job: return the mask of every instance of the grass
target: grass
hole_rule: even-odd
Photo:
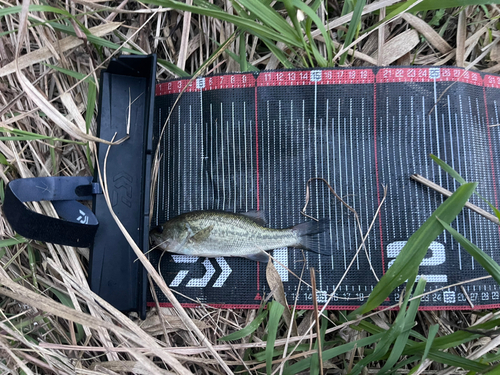
[[[54,0],[48,3],[0,1],[0,197],[6,183],[16,178],[53,175],[89,175],[93,171],[96,111],[98,73],[115,55],[158,53],[158,80],[199,74],[284,68],[378,65],[454,65],[496,74],[500,71],[499,26],[500,6],[479,0],[440,1],[414,0],[398,3],[387,0],[308,1],[290,0],[185,1],[157,0],[115,3]],[[500,319],[498,311],[418,311],[425,282],[423,278],[407,286],[399,306],[379,310],[379,306],[395,287],[415,279],[424,251],[436,235],[446,230],[500,283],[500,266],[449,225],[477,186],[464,180],[438,159],[434,160],[461,185],[412,237],[364,305],[355,312],[298,311],[291,305],[292,314],[284,314],[283,295],[272,264],[266,273],[277,296],[259,310],[221,310],[203,306],[197,309],[150,308],[144,322],[134,315],[125,316],[90,291],[87,282],[88,250],[27,241],[14,233],[3,217],[0,222],[0,373],[54,373],[58,374],[127,373],[245,373],[294,374],[302,372],[367,374],[372,373],[437,374],[496,373],[500,357],[498,331]],[[394,37],[408,30],[417,30],[419,36],[393,48]],[[54,214],[50,204],[32,204],[34,211]],[[149,269],[150,276],[161,286],[156,270]],[[498,207],[490,206],[493,213],[500,217]]]

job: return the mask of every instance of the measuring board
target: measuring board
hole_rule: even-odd
[[[366,233],[387,188],[387,198],[367,237],[366,248],[353,258],[361,242],[360,229],[353,214],[333,196],[323,182],[312,182],[308,214],[317,218],[331,218],[330,230],[324,234],[331,257],[288,247],[272,251],[290,305],[294,303],[297,292],[299,308],[311,308],[312,290],[297,280],[305,265],[303,280],[310,284],[308,268],[315,267],[319,302],[323,303],[343,279],[328,308],[352,309],[362,304],[410,237],[444,200],[443,196],[409,178],[415,172],[453,192],[459,185],[432,161],[428,154],[434,154],[452,166],[466,181],[479,181],[478,192],[498,208],[500,191],[500,126],[491,126],[499,123],[500,77],[451,67],[398,67],[279,71],[225,75],[198,78],[189,85],[175,107],[159,142],[158,137],[176,99],[190,80],[177,80],[156,85],[155,136],[161,158],[152,227],[182,213],[197,210],[221,210],[235,212],[263,210],[271,228],[286,228],[308,220],[299,213],[305,203],[306,181],[314,177],[323,177],[359,215],[362,233]],[[265,278],[266,265],[241,258],[204,259],[186,256],[164,254],[159,266],[168,286],[181,293],[176,297],[187,306],[194,306],[201,302],[228,308],[255,308],[270,291]],[[476,307],[500,307],[500,288],[491,278],[442,289],[449,285],[488,275],[448,233],[443,232],[432,244],[420,267],[420,274],[427,277],[426,291],[441,290],[422,298],[423,309],[469,309],[468,296]],[[500,261],[500,226],[465,208],[451,225],[496,260]],[[386,300],[385,305],[398,303],[401,286]],[[471,196],[472,203],[490,212],[488,205],[476,196]],[[149,254],[153,265],[157,268],[161,253],[157,251]],[[156,289],[160,302],[168,305],[166,297]]]

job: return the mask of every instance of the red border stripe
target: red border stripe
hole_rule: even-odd
[[[428,68],[388,68],[379,70],[376,76],[377,83],[406,82],[411,82],[415,83],[420,82],[461,82],[475,85],[482,86],[483,80],[479,73],[459,68],[447,68],[439,67],[433,68],[426,67]]]
[[[418,310],[423,311],[450,310],[470,310],[493,309],[500,308],[500,304],[475,305],[473,309],[470,305],[457,305],[451,304],[448,306],[420,306]],[[212,307],[212,308],[231,309],[257,309],[262,306],[258,304],[214,304],[209,303],[203,305]],[[361,306],[332,305],[328,305],[325,310],[355,310]],[[185,308],[200,308],[202,305],[195,303],[180,303]],[[296,308],[302,310],[310,310],[314,309],[314,306],[310,305],[297,305]],[[158,306],[171,308],[174,306],[170,303],[160,302]],[[153,302],[148,302],[147,307],[154,307],[157,305]],[[375,310],[381,310],[386,308],[389,306],[380,306]],[[390,310],[399,310],[397,307]],[[322,308],[323,306],[319,304],[318,308]]]

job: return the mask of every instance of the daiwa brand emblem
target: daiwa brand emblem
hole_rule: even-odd
[[[187,282],[186,287],[206,287],[216,272],[216,270],[210,260],[207,257],[202,263],[205,269],[205,274],[200,278],[192,278]],[[222,271],[215,282],[211,287],[222,287],[232,272],[232,270],[223,257],[214,258]],[[193,256],[176,255],[171,255],[175,263],[185,263],[183,264],[196,263],[200,257]],[[177,287],[181,284],[188,274],[190,270],[180,270],[169,285],[171,287]]]
[[[205,274],[199,278],[191,278],[186,285],[189,288],[202,288],[206,287],[212,278],[216,271],[210,259],[206,258],[202,263],[205,268]],[[222,287],[233,270],[229,266],[223,257],[214,258],[222,271],[212,287],[217,288]],[[200,257],[185,255],[171,255],[175,263],[196,263]],[[169,285],[171,287],[175,287],[179,286],[189,273],[189,270],[180,270]]]
[[[81,210],[79,210],[80,217],[79,215],[76,220],[82,224],[88,224],[89,220],[89,218],[86,214],[86,213]]]

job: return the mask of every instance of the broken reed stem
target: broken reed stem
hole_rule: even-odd
[[[316,324],[316,329],[318,349],[317,353],[320,371],[320,374],[323,375],[322,351],[322,347],[320,331],[320,323],[317,298],[316,289],[316,282],[315,271],[313,267],[311,267],[310,272],[312,288],[312,293],[313,299],[314,309]]]
[[[412,174],[410,178],[430,188],[447,197],[451,196],[453,193],[418,174]],[[477,206],[469,202],[465,204],[466,207],[498,225],[500,225],[500,220],[496,216],[491,214]]]

